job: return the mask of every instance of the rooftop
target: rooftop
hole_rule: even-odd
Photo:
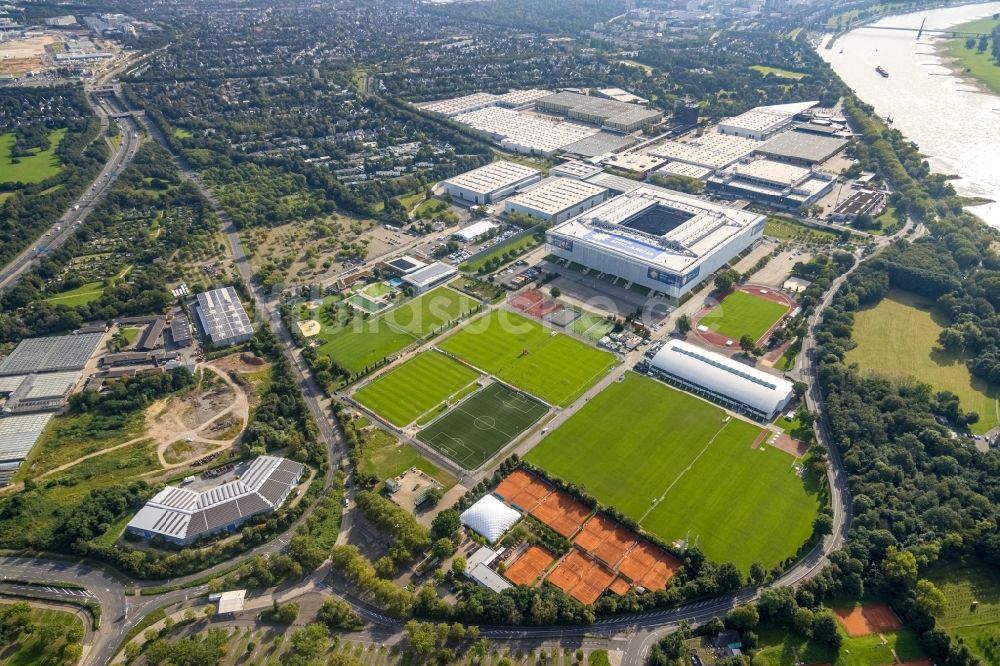
[[[486,538],[488,542],[494,543],[521,518],[521,513],[508,506],[493,495],[486,495],[462,513],[460,518],[463,524]]]
[[[199,315],[207,333],[214,343],[237,337],[253,334],[253,328],[249,318],[234,288],[230,287],[225,287],[197,294]]]
[[[84,334],[24,339],[0,364],[0,376],[28,374],[38,372],[77,370],[84,368],[103,338],[104,333],[89,333]]]
[[[480,92],[456,98],[445,99],[419,104],[417,106],[427,111],[438,113],[448,116],[452,116],[477,108],[497,103],[501,97],[487,93]]]
[[[551,234],[600,246],[603,250],[652,264],[676,273],[686,272],[745,228],[763,221],[763,216],[749,211],[728,207],[661,188],[642,185],[599,205],[589,211],[553,228]]]
[[[537,186],[508,199],[510,203],[533,209],[545,214],[555,215],[591,198],[606,193],[606,189],[588,182],[565,178],[549,178]]]
[[[461,174],[445,181],[446,184],[477,192],[488,193],[514,185],[526,179],[540,174],[539,170],[523,165],[506,161],[497,161]]]
[[[0,417],[0,462],[7,462],[24,460],[54,414],[51,412],[43,413],[6,416]]]
[[[404,281],[419,287],[435,283],[449,276],[457,273],[456,269],[448,265],[441,262],[436,262],[418,270],[411,272],[403,277]]]
[[[755,179],[778,185],[789,186],[794,186],[805,180],[813,173],[810,168],[764,159],[752,161],[746,164],[740,164],[732,167],[732,172],[742,177]]]
[[[563,121],[520,112],[506,108],[488,107],[455,116],[454,120],[488,134],[505,147],[515,151],[520,147],[522,152],[533,151],[551,153],[583,138],[598,133],[598,128],[571,121]]]
[[[761,145],[760,141],[743,137],[722,134],[712,131],[688,141],[683,142],[669,140],[651,147],[647,152],[652,155],[711,169],[723,168],[748,155]]]
[[[818,163],[825,161],[845,147],[848,143],[845,139],[794,130],[781,133],[766,141],[756,149],[758,153],[769,156]]]
[[[550,174],[579,179],[584,179],[597,174],[603,170],[601,167],[578,160],[569,160],[557,165],[550,170]]]

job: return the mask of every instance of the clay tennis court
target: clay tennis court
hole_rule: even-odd
[[[530,289],[516,295],[510,299],[511,306],[519,310],[524,311],[537,303],[541,302],[544,298],[543,294],[539,291],[535,289]]]
[[[578,531],[592,510],[563,491],[554,490],[528,512],[543,523],[550,527],[563,537],[570,537]]]
[[[623,558],[627,552],[637,541],[635,534],[604,515],[596,515],[584,525],[583,529],[574,541],[582,549],[612,567],[616,566]]]
[[[570,549],[569,553],[560,561],[547,577],[548,582],[552,583],[584,604],[593,604],[615,579],[614,574],[598,563],[589,559],[576,549]]]
[[[544,498],[552,491],[551,486],[534,475],[518,468],[505,478],[497,487],[495,492],[509,504],[516,507],[529,512]]]
[[[630,550],[618,568],[619,574],[624,576],[635,584],[649,590],[657,590],[664,589],[669,581],[679,569],[681,564],[677,559],[661,549],[645,541],[640,541],[635,547]]]
[[[631,589],[631,585],[620,577],[617,577],[611,584],[608,589],[622,597],[625,594]]]
[[[504,574],[508,580],[517,585],[532,585],[551,564],[555,558],[548,550],[534,544],[529,548],[509,566]]]
[[[854,637],[864,636],[876,633],[895,631],[903,628],[903,625],[887,603],[878,602],[863,604],[848,608],[835,609],[835,613],[849,636]]]
[[[553,313],[560,309],[562,306],[558,303],[549,299],[544,299],[523,311],[532,316],[541,318]]]

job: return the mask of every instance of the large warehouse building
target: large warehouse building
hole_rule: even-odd
[[[666,381],[722,404],[728,408],[760,420],[771,421],[789,405],[794,393],[791,382],[734,360],[726,356],[708,351],[683,341],[671,340],[653,358],[650,363],[653,373]]]
[[[444,192],[454,198],[477,204],[488,204],[515,192],[519,189],[542,180],[542,175],[540,171],[524,165],[506,161],[497,161],[461,174],[442,182]]]
[[[589,210],[607,199],[608,192],[605,188],[583,181],[566,178],[552,177],[536,187],[508,199],[505,205],[505,212],[509,214],[513,213],[524,214],[552,223],[558,223]]]
[[[744,162],[716,172],[706,180],[709,192],[722,196],[737,199],[747,199],[775,208],[796,210],[810,206],[831,190],[837,180],[833,175],[806,167],[765,159]]]
[[[231,287],[225,287],[197,294],[196,311],[204,332],[215,346],[224,347],[246,341],[253,337],[253,328],[249,318],[235,290]]]
[[[817,105],[817,101],[765,106],[757,107],[737,116],[720,121],[717,127],[720,133],[760,140],[764,140],[784,129],[791,123],[795,116]]]
[[[676,298],[680,297],[759,239],[764,231],[765,217],[757,213],[727,207],[666,190],[642,186],[609,200],[585,213],[547,231],[547,249],[557,256],[586,266],[603,274],[615,276]]]
[[[275,511],[282,505],[300,479],[305,468],[302,464],[279,457],[261,456],[252,461],[238,478],[200,492],[186,488],[166,486],[143,506],[126,526],[128,531],[144,538],[160,537],[175,544],[187,545],[204,536],[224,531],[231,531],[254,516]]]
[[[624,133],[634,132],[659,122],[662,118],[662,113],[639,105],[605,98],[584,95],[571,92],[559,92],[536,100],[535,105],[538,110],[562,115]]]

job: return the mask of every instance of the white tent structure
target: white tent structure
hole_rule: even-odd
[[[771,420],[789,404],[794,394],[792,382],[724,356],[682,341],[671,340],[652,358],[651,365],[654,371],[663,378],[697,394],[705,395],[730,408],[763,420]]]
[[[468,527],[484,537],[491,543],[498,541],[521,517],[520,512],[508,506],[492,495],[486,495],[472,506],[461,514],[460,518],[463,525]]]

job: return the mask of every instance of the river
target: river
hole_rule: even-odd
[[[992,199],[996,203],[968,208],[993,227],[1000,228],[1000,96],[984,92],[973,83],[953,75],[936,54],[942,38],[924,35],[917,42],[916,33],[869,29],[861,27],[839,38],[831,50],[825,48],[827,37],[818,52],[863,101],[874,106],[879,116],[892,118],[894,126],[919,145],[935,172],[957,175],[961,179],[952,183],[960,195]],[[926,28],[946,28],[1000,12],[1000,1],[923,11],[884,18],[871,25],[919,28],[926,17]],[[879,64],[889,72],[889,78],[883,78],[874,70]]]

